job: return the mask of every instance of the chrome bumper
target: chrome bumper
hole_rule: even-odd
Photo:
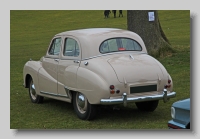
[[[176,92],[167,93],[167,91],[168,90],[164,89],[163,94],[152,96],[145,96],[133,98],[128,98],[126,93],[123,93],[122,98],[112,99],[102,99],[100,100],[100,104],[105,105],[120,104],[122,104],[123,103],[125,107],[128,104],[126,103],[133,102],[140,102],[144,101],[159,100],[163,99],[164,102],[166,102],[171,98],[175,97],[176,96]]]

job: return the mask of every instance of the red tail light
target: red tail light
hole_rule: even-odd
[[[113,90],[115,88],[114,85],[110,85],[110,89]]]
[[[171,80],[168,80],[168,84],[172,83],[171,82]]]
[[[169,84],[167,85],[165,85],[164,88],[170,88],[172,86]]]
[[[120,90],[117,90],[116,93],[120,93]]]
[[[121,51],[125,50],[125,48],[118,48],[119,51]]]
[[[115,90],[110,90],[110,93],[113,94],[115,93]]]

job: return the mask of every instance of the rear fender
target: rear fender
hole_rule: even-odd
[[[23,69],[23,75],[24,87],[27,88],[29,87],[29,83],[30,77],[32,78],[36,89],[36,93],[38,94],[39,92],[38,77],[38,72],[41,67],[41,65],[40,61],[30,61],[26,62],[26,63]]]
[[[90,70],[89,70],[85,68],[79,67],[77,74],[77,90],[75,90],[84,94],[88,100],[90,104],[100,104],[100,99],[103,98],[109,98],[110,96],[108,88],[109,88],[108,83],[101,77],[95,73]]]

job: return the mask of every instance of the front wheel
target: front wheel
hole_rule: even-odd
[[[44,97],[37,95],[36,92],[34,84],[32,78],[30,78],[29,83],[29,94],[30,98],[33,103],[42,103],[44,98]]]
[[[160,100],[155,100],[153,101],[139,102],[137,102],[135,103],[138,109],[144,111],[152,112],[153,111],[157,108],[159,101]]]
[[[97,112],[95,105],[90,104],[87,99],[82,93],[76,92],[73,96],[73,106],[76,113],[79,118],[83,120],[90,120],[94,119],[94,118],[96,115],[96,110]]]

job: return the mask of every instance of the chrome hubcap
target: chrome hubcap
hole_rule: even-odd
[[[31,81],[30,86],[30,94],[33,100],[36,100],[37,95],[35,89],[35,85],[34,87],[33,81]]]
[[[76,101],[77,99],[76,103],[77,101],[77,105],[78,109],[81,113],[85,113],[87,109],[87,101],[86,97],[82,94],[81,93],[77,93]]]
[[[78,103],[79,107],[81,107],[83,109],[85,105],[85,97],[81,94],[79,94],[78,99]]]

